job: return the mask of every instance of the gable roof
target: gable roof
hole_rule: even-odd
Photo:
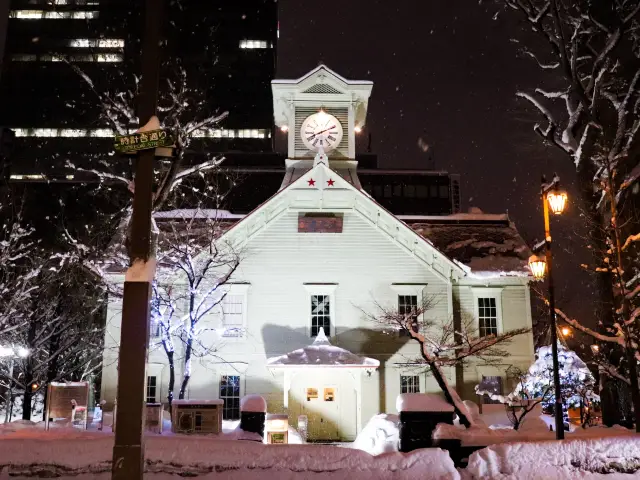
[[[318,65],[318,66],[297,79],[276,79],[272,80],[272,85],[294,85],[302,83],[309,78],[324,74],[332,77],[345,85],[373,85],[373,82],[368,80],[349,80],[340,75],[322,63]]]
[[[411,253],[424,263],[428,264],[435,273],[448,281],[453,277],[463,277],[466,273],[464,268],[441,252],[431,241],[415,232],[407,225],[377,203],[369,194],[353,185],[327,166],[324,162],[320,162],[310,170],[282,189],[235,224],[221,236],[220,240],[235,244],[247,242],[252,236],[290,207],[304,211],[325,210],[332,210],[336,211],[354,209],[403,248]]]

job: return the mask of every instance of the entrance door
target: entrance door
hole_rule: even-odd
[[[338,388],[334,385],[315,385],[313,386],[304,387],[303,396],[303,412],[308,418],[308,429],[309,437],[318,440],[327,440],[331,441],[340,439],[339,431],[340,413],[338,398],[339,393]]]

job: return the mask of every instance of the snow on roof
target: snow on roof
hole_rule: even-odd
[[[379,365],[379,361],[375,359],[360,356],[349,351],[331,344],[325,334],[323,329],[320,329],[318,335],[312,344],[278,357],[273,357],[267,360],[267,366],[272,368],[293,367],[345,367],[368,368],[377,368]]]
[[[454,407],[452,405],[439,395],[435,394],[419,393],[406,393],[398,395],[396,402],[396,409],[400,412],[454,412]]]
[[[224,399],[183,399],[181,400],[177,399],[172,401],[172,405],[224,405]]]
[[[442,216],[398,216],[418,234],[431,241],[433,245],[451,259],[468,267],[472,276],[493,276],[497,274],[504,276],[529,276],[528,259],[531,254],[530,249],[506,214],[471,213]]]
[[[262,396],[255,394],[243,396],[240,403],[240,410],[243,412],[262,413],[266,413],[267,409],[267,404],[265,400]]]
[[[174,210],[155,212],[153,216],[157,219],[234,219],[239,219],[244,217],[244,214],[233,214],[227,210],[209,209],[176,209]]]

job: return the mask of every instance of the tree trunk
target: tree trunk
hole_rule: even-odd
[[[455,413],[458,415],[461,424],[462,424],[467,428],[471,427],[471,423],[460,407],[458,399],[455,399],[447,380],[439,366],[434,361],[428,362],[431,372],[444,394],[446,399],[454,408]]]
[[[606,231],[604,218],[597,207],[598,200],[593,191],[593,178],[595,174],[591,163],[584,159],[577,171],[577,175],[582,203],[587,216],[588,236],[592,249],[593,262],[598,266],[604,265],[603,259],[608,249],[606,242]],[[614,316],[615,302],[613,288],[613,277],[610,271],[597,272],[595,285],[599,300],[597,304],[597,317],[602,323],[605,328],[613,325],[615,321]]]
[[[169,410],[171,413],[171,408],[174,394],[175,380],[175,369],[174,352],[166,350],[165,346],[166,354],[168,359],[169,367],[169,380],[167,398],[169,406]]]
[[[187,342],[187,346],[185,352],[185,368],[179,394],[179,398],[180,400],[184,399],[186,393],[186,389],[191,376],[191,366],[192,346],[193,341],[190,337]]]
[[[53,355],[49,358],[47,370],[46,386],[55,380],[58,374],[59,362],[59,356],[57,352],[60,346],[60,340],[61,338],[60,333],[56,333],[51,337],[50,341],[49,352]],[[47,410],[48,396],[48,387],[45,391],[43,409],[45,415]]]
[[[33,391],[34,374],[33,369],[33,363],[34,345],[37,329],[37,321],[32,319],[29,328],[27,335],[27,347],[31,353],[26,357],[25,361],[24,384],[23,411],[23,420],[31,420],[31,415]]]

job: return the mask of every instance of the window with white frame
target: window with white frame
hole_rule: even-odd
[[[417,313],[418,297],[417,295],[398,295],[398,314],[406,317],[410,317],[410,327],[413,332],[418,332],[418,317]],[[409,332],[404,329],[400,331],[400,335],[409,335]]]
[[[322,328],[327,336],[330,336],[331,328],[331,301],[329,295],[311,295],[311,337],[316,337],[319,333],[320,329]]]
[[[308,301],[310,317],[310,337],[316,337],[319,333],[322,328],[326,336],[329,337],[333,335],[335,326],[335,301],[334,294],[337,284],[310,284],[303,284],[309,294]]]
[[[219,398],[224,400],[223,413],[223,420],[236,420],[240,418],[240,375],[222,375],[220,382],[220,391]]]
[[[243,335],[244,325],[244,310],[245,296],[236,294],[226,294],[222,301],[222,322],[224,329],[223,336],[230,337],[239,337]]]
[[[497,301],[496,297],[480,297],[477,299],[478,303],[478,317],[479,333],[480,337],[498,334],[498,316]]]
[[[420,384],[418,375],[400,375],[400,393],[420,393]]]
[[[157,403],[157,376],[147,376],[146,399],[146,403]]]

